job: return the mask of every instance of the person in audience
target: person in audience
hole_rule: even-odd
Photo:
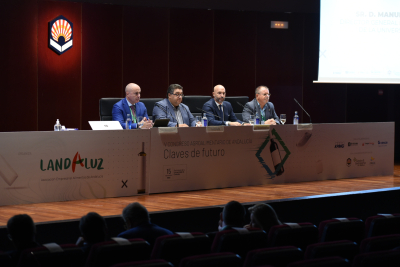
[[[173,232],[150,222],[149,214],[147,210],[144,206],[137,202],[127,205],[123,210],[122,217],[125,223],[125,227],[127,230],[119,234],[118,237],[122,237],[127,239],[136,238],[141,238],[149,242],[151,246],[153,246],[157,238],[164,235],[172,235]]]
[[[248,209],[251,213],[250,218],[251,219],[250,224],[243,226],[246,228],[259,228],[263,230],[268,233],[271,227],[276,225],[280,225],[282,224],[278,218],[276,213],[275,211],[270,205],[261,203],[262,204],[258,204]]]
[[[232,105],[227,101],[223,101],[225,100],[226,92],[224,86],[220,85],[215,85],[213,92],[213,98],[208,101],[203,105],[203,109],[206,113],[205,114],[208,120],[208,125],[215,125],[236,126],[240,126],[245,124],[237,119],[233,111]]]
[[[230,201],[230,202],[226,204],[223,210],[220,214],[220,218],[218,230],[220,231],[227,230],[234,228],[241,228],[244,224],[246,212],[245,209],[242,204],[236,201]]]
[[[164,99],[156,103],[153,109],[153,116],[154,120],[159,119],[169,119],[168,127],[196,127],[196,121],[193,115],[189,110],[188,106],[182,103],[184,95],[182,86],[178,84],[172,84],[168,87],[167,94],[167,98]]]
[[[81,218],[79,225],[81,236],[77,241],[76,245],[81,246],[86,256],[87,257],[93,244],[103,242],[108,240],[108,229],[104,218],[95,212],[90,212]]]
[[[10,259],[13,265],[17,265],[21,252],[26,249],[38,247],[41,246],[35,241],[36,233],[36,227],[32,219],[29,215],[25,214],[19,214],[21,215],[16,215],[10,218],[7,223],[8,236],[11,241],[16,249],[8,252]]]
[[[148,117],[147,110],[145,106],[140,100],[141,88],[137,84],[133,83],[129,83],[125,89],[126,97],[115,104],[114,105],[112,111],[112,121],[119,121],[123,129],[126,129],[126,125],[127,115],[130,114],[131,116],[132,124],[131,128],[134,129],[138,128],[147,129],[152,128],[153,123]],[[144,117],[139,123],[139,117]]]
[[[279,118],[276,113],[273,104],[269,100],[271,95],[269,91],[268,87],[262,85],[255,88],[255,97],[251,102],[246,103],[242,113],[243,121],[248,123],[251,115],[257,115],[260,119],[260,124],[275,125],[280,123]]]

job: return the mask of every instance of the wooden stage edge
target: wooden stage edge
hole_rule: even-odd
[[[177,210],[193,209],[209,207],[222,206],[231,200],[235,200],[244,203],[250,203],[274,201],[280,201],[287,199],[322,196],[326,196],[334,194],[354,194],[363,193],[369,191],[391,190],[400,186],[400,165],[395,165],[393,175],[389,176],[380,176],[320,181],[253,186],[230,188],[180,192],[113,198],[80,200],[72,201],[17,205],[3,206],[0,207],[0,227],[4,227],[11,216],[18,214],[29,214],[36,223],[45,223],[72,220],[78,219],[89,212],[96,212],[103,216],[116,216],[121,214],[123,208],[128,204],[134,202],[139,202],[145,206],[151,213],[163,212]]]

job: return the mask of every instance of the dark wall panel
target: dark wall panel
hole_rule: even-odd
[[[176,83],[181,84],[184,88],[184,94],[190,94],[207,95],[211,94],[213,85],[212,78],[213,50],[213,11],[205,10],[172,9],[170,15],[170,42],[169,79],[170,83]]]
[[[300,109],[293,99],[296,98],[300,103],[302,99],[302,85],[303,55],[303,28],[304,16],[301,14],[284,14],[258,13],[257,36],[256,76],[256,86],[261,85],[265,85],[269,87],[271,95],[270,101],[275,104],[277,114],[287,114],[288,123],[292,123],[292,118],[295,111]],[[285,30],[281,29],[271,29],[271,21],[288,21],[289,25],[289,29]],[[250,98],[254,97],[253,93]]]
[[[91,129],[87,121],[95,120],[99,120],[99,99],[105,97],[122,97],[122,43],[122,6],[86,4],[82,5],[82,129]]]
[[[37,130],[37,39],[37,5],[36,1],[22,0],[20,1],[5,1],[0,4],[0,28],[1,36],[0,49],[0,77],[1,83],[0,112],[2,115],[0,126],[0,131],[33,131]]]
[[[257,14],[252,12],[228,11],[215,11],[214,28],[214,72],[213,85],[220,84],[224,85],[227,91],[228,96],[248,95],[252,97],[255,86],[255,70]]]
[[[137,83],[141,88],[142,92],[141,97],[160,97],[164,96],[167,90],[168,82],[168,48],[169,26],[169,9],[153,8],[124,7],[123,14],[123,88],[119,89],[123,92],[126,85],[132,82]]]
[[[342,123],[346,122],[346,92],[347,84],[316,84],[312,82],[318,79],[319,40],[319,15],[310,14],[305,17],[304,36],[304,63],[303,86],[303,101],[304,107],[311,117],[313,123]],[[308,122],[303,112],[302,116],[305,120],[300,119],[304,122]]]
[[[39,130],[42,131],[52,130],[57,118],[60,119],[61,124],[69,128],[81,128],[81,26],[81,4],[66,2],[54,2],[40,1],[38,7],[38,90],[39,94],[38,99]],[[73,23],[73,47],[60,56],[48,48],[48,22],[62,14]]]

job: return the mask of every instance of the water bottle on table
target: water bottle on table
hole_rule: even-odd
[[[293,120],[293,124],[295,125],[298,125],[299,121],[299,117],[297,111],[295,111],[295,115]]]
[[[126,125],[126,129],[131,129],[132,125],[131,115],[129,114],[127,114]]]
[[[204,127],[208,126],[208,120],[206,116],[205,117],[205,113],[202,119],[202,126],[204,126]]]
[[[61,127],[62,127],[60,122],[59,119],[57,119],[56,124],[54,126],[54,131],[61,131]]]

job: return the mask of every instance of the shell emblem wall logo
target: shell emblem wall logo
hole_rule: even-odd
[[[48,35],[49,41],[49,48],[55,52],[60,55],[73,47],[73,23],[67,19],[63,16],[60,16],[49,22],[49,31]]]

